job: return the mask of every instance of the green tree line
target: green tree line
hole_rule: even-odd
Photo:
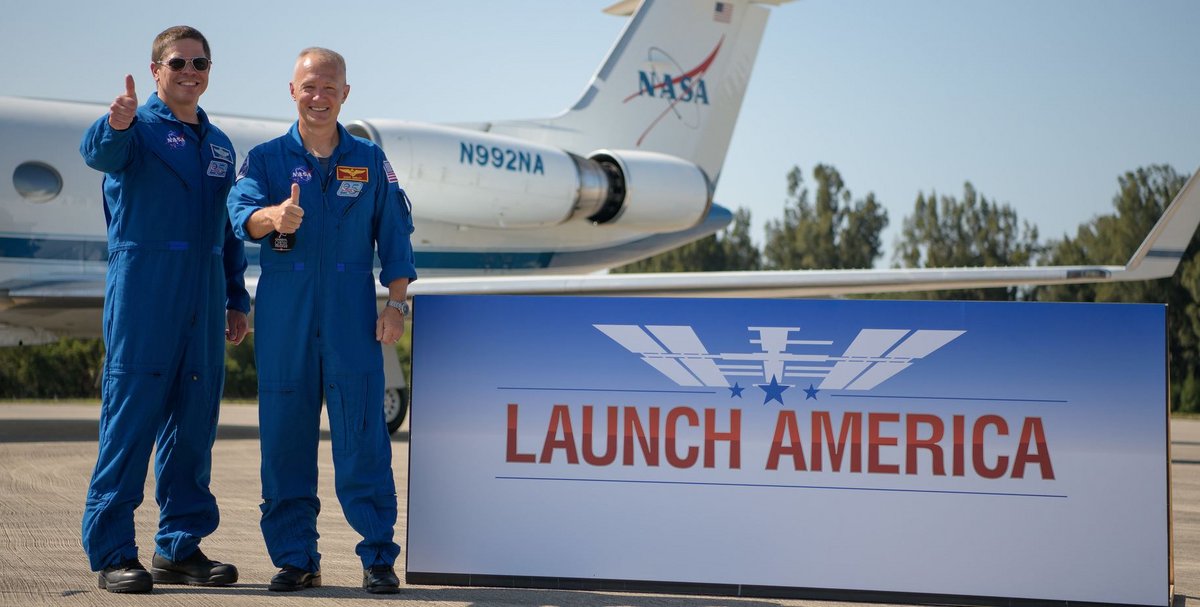
[[[100,380],[103,366],[104,346],[101,339],[62,339],[49,344],[0,348],[0,399],[98,399],[100,395]],[[252,333],[238,346],[226,344],[224,399],[257,400],[257,380],[254,349],[254,337]],[[396,346],[402,368],[408,376],[411,347],[411,324]]]
[[[902,268],[1107,264],[1124,265],[1187,179],[1168,165],[1153,165],[1132,170],[1118,177],[1112,212],[1080,225],[1075,236],[1041,242],[1036,227],[1021,219],[1011,206],[988,198],[967,181],[960,196],[918,192],[911,213],[903,219],[892,266]],[[882,255],[880,236],[890,219],[872,193],[856,199],[835,168],[818,164],[812,171],[811,190],[796,166],[788,173],[782,219],[767,221],[761,251],[747,237],[752,219],[748,211],[738,209],[730,226],[721,232],[669,252],[619,268],[614,272],[751,270],[758,269],[872,268]],[[1170,390],[1173,411],[1200,411],[1200,263],[1197,259],[1198,238],[1194,236],[1174,277],[1151,281],[928,291],[885,295],[893,299],[1162,303],[1168,304]]]
[[[1075,236],[1041,242],[1036,227],[1021,219],[1010,205],[990,199],[966,181],[960,196],[918,191],[911,212],[903,219],[893,258],[893,268],[921,268],[1031,265],[1124,264],[1187,179],[1167,165],[1151,165],[1118,175],[1112,212],[1080,225]],[[738,208],[730,225],[718,233],[676,249],[612,270],[618,272],[727,271],[743,270],[840,269],[873,267],[883,254],[882,231],[890,224],[887,211],[872,193],[856,198],[836,168],[818,164],[811,172],[811,187],[798,166],[787,172],[782,218],[767,221],[761,250],[750,237],[751,214]],[[918,299],[1164,303],[1168,305],[1171,400],[1174,410],[1200,412],[1200,261],[1196,260],[1197,240],[1194,236],[1174,277],[1154,281],[930,291],[887,295],[891,298]],[[0,348],[0,398],[97,398],[103,347],[99,340],[66,339],[47,345]],[[227,348],[226,398],[255,398],[256,389],[252,336],[241,346]],[[398,347],[405,370],[408,366],[410,330]]]

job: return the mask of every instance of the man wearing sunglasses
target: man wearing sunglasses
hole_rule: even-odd
[[[364,538],[355,548],[363,567],[363,588],[377,594],[398,592],[398,579],[393,568],[400,551],[392,536],[398,508],[391,465],[391,445],[383,410],[384,380],[380,344],[393,345],[403,334],[407,287],[416,276],[410,237],[413,228],[409,203],[380,147],[350,135],[337,119],[349,91],[343,56],[325,48],[309,48],[298,57],[290,87],[299,118],[287,133],[250,150],[227,202],[235,232],[243,238],[266,241],[271,233],[296,234],[289,251],[274,250],[267,241],[261,249],[262,274],[257,292],[256,355],[259,383],[263,497],[261,527],[270,557],[279,570],[267,588],[272,591],[294,591],[321,585],[320,554],[317,549],[317,463],[322,397],[328,407],[337,495],[348,523]],[[389,302],[378,312],[372,264],[377,250],[381,265],[379,282],[389,290]]]
[[[230,141],[197,105],[208,84],[210,48],[202,33],[184,25],[163,30],[153,41],[151,70],[157,91],[139,108],[133,76],[125,76],[125,90],[83,136],[81,152],[87,165],[102,172],[109,259],[102,331],[107,350],[103,373],[99,449],[82,520],[82,541],[92,570],[99,572],[99,587],[112,592],[150,592],[155,582],[221,586],[237,582],[236,567],[209,560],[199,548],[200,540],[215,531],[220,515],[209,487],[212,449],[224,376],[224,338],[237,345],[248,332],[249,297],[242,278],[246,265],[242,242],[233,236],[224,202],[234,178],[234,152]],[[142,500],[148,460],[155,447],[156,500],[161,514],[149,573],[139,561],[134,531],[134,511]]]

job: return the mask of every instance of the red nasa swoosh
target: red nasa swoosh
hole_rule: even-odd
[[[679,83],[685,78],[702,77],[707,71],[715,59],[723,43],[724,37],[723,35],[709,55],[698,65],[684,74],[670,80],[672,86]],[[645,138],[664,116],[671,112],[680,99],[673,99],[659,116],[654,119],[638,139],[636,145],[640,147]],[[642,95],[643,91],[639,87],[638,91],[624,99],[622,103],[627,103],[631,100]],[[667,80],[654,86],[651,90],[657,89],[666,86]]]
[[[723,43],[724,36],[722,36],[715,48],[711,52],[709,56],[700,64],[691,70],[670,81],[672,85],[680,83],[685,78],[689,78],[706,73],[717,55]],[[639,90],[624,99],[623,102],[627,103],[634,98],[642,95],[643,91],[639,88]],[[655,85],[652,89],[656,89],[666,86],[666,80],[662,83]]]

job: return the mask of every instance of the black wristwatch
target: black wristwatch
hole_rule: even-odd
[[[407,317],[410,313],[410,307],[406,300],[397,301],[388,299],[386,303],[387,306],[397,309],[403,316]]]

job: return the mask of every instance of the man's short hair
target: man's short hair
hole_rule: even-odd
[[[298,62],[304,58],[310,56],[314,56],[323,61],[334,63],[344,76],[346,73],[346,63],[344,57],[335,51],[321,47],[308,47],[301,51],[297,58]]]
[[[207,40],[201,32],[189,26],[180,25],[168,28],[155,37],[152,47],[152,62],[160,62],[169,45],[183,39],[191,39],[199,41],[203,47],[205,57],[211,59],[211,52]]]

